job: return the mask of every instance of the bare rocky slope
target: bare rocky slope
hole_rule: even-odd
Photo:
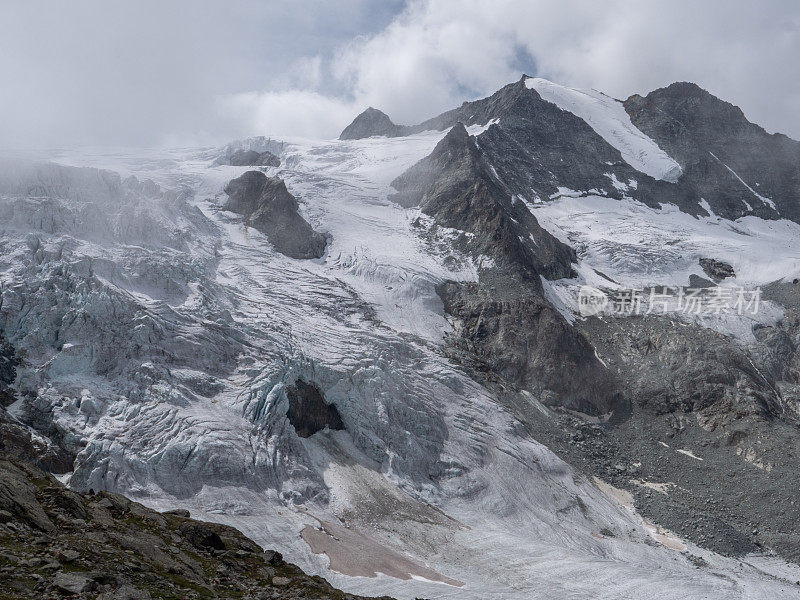
[[[3,583],[0,597],[8,600],[74,598],[105,600],[183,600],[205,598],[237,598],[259,600],[279,598],[355,600],[359,597],[337,591],[322,578],[309,576],[296,566],[285,562],[279,552],[263,549],[232,527],[190,519],[188,511],[175,510],[168,513],[159,513],[112,492],[77,493],[68,489],[50,474],[5,453],[0,453],[0,579]]]

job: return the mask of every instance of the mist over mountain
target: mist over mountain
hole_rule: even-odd
[[[9,4],[0,47],[0,461],[0,598],[163,600],[211,598],[577,599],[770,600],[800,596],[800,133],[798,122],[800,11],[789,1],[567,4],[550,0],[341,2],[335,5],[253,2],[108,5],[91,0],[48,6]]]
[[[415,124],[397,124],[379,108],[363,111],[336,141],[254,136],[217,147],[101,152],[65,151],[3,161],[0,170],[2,386],[0,415],[7,462],[0,466],[0,541],[42,533],[68,540],[74,517],[56,515],[60,487],[28,492],[19,460],[47,469],[80,495],[106,489],[156,510],[188,510],[193,518],[229,526],[348,593],[405,597],[593,597],[612,586],[615,597],[638,598],[641,590],[668,598],[790,597],[800,579],[796,503],[800,402],[800,211],[800,143],[750,122],[738,108],[692,83],[677,83],[623,100],[524,75],[491,94]],[[2,575],[17,589],[40,593],[130,593],[168,598],[125,570],[101,576],[87,546],[68,559],[54,546],[57,559],[45,576],[26,567]],[[255,598],[281,587],[298,595],[313,581],[281,562],[250,562],[247,548],[214,572],[257,570],[259,583],[213,577],[181,558],[173,593],[222,593],[234,584]],[[87,520],[125,534],[98,534],[108,553],[168,534],[170,520],[152,530],[132,529],[125,514],[148,515],[111,497],[112,516]],[[175,557],[196,543],[213,559],[225,550],[191,541],[195,525],[180,525]],[[152,573],[170,572],[155,555],[142,555]],[[14,550],[9,565],[30,560]]]

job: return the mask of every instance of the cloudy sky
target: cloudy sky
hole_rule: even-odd
[[[525,72],[576,87],[593,87],[619,98],[648,91],[677,80],[689,80],[742,107],[748,117],[771,131],[783,131],[800,140],[800,2],[793,0],[603,0],[339,0],[335,2],[252,0],[139,0],[132,2],[105,0],[0,0],[0,144],[6,148],[99,145],[209,144],[254,134],[333,137],[368,104],[380,108],[400,123],[414,123],[491,92]]]

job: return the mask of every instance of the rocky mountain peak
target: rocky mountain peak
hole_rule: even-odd
[[[748,213],[772,220],[779,216],[800,222],[800,190],[796,183],[800,175],[800,143],[780,134],[769,134],[761,127],[749,121],[739,107],[720,99],[693,83],[679,82],[651,92],[645,96],[633,95],[625,101],[624,106],[633,124],[683,166],[684,172],[678,192],[682,198],[674,203],[686,206],[685,198],[695,202],[697,198],[704,198],[717,215],[733,219]]]
[[[346,127],[339,136],[339,140],[349,140],[360,139],[375,136],[381,136],[394,137],[402,134],[402,128],[394,124],[388,116],[383,112],[372,107],[369,107],[356,117],[351,124]]]

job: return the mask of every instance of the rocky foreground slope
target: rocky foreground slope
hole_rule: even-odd
[[[190,519],[188,511],[156,512],[115,493],[105,491],[80,494],[68,489],[51,475],[6,453],[0,454],[0,598],[11,600],[73,598],[104,600],[184,600],[206,598],[239,598],[253,600],[304,598],[340,600],[355,600],[359,597],[337,591],[321,577],[308,576],[296,566],[285,562],[279,552],[265,551],[234,528]]]

